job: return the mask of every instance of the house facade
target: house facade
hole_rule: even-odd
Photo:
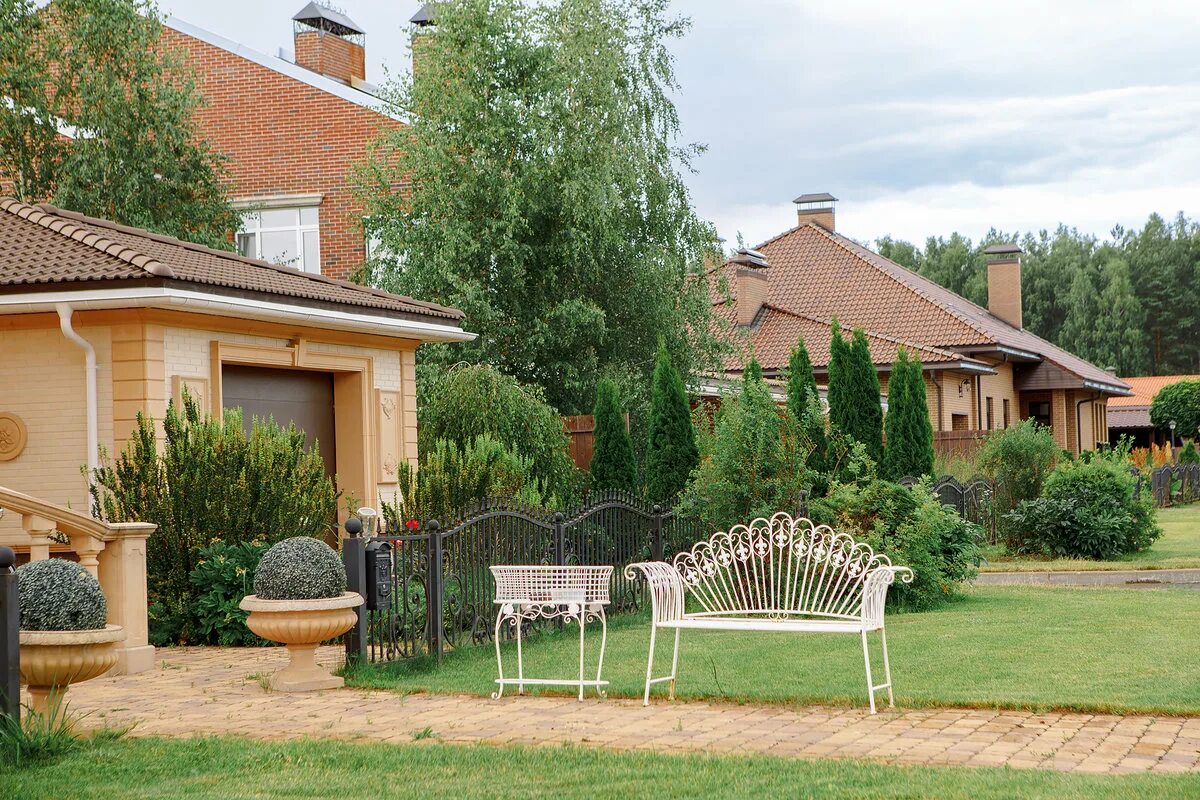
[[[293,50],[267,55],[171,16],[164,22],[163,43],[183,54],[207,103],[195,113],[202,136],[226,157],[233,204],[245,211],[236,246],[243,255],[341,279],[350,279],[366,260],[372,245],[364,231],[363,208],[354,192],[354,168],[366,159],[370,144],[384,130],[402,127],[405,122],[382,111],[377,88],[365,80],[365,31],[346,15],[311,2],[293,16]]]
[[[798,225],[751,250],[738,253],[713,275],[714,311],[729,323],[738,349],[726,365],[727,377],[737,377],[747,354],[754,353],[768,377],[780,375],[798,338],[804,338],[820,382],[827,378],[831,324],[835,317],[845,331],[861,327],[866,333],[886,400],[887,374],[901,346],[923,361],[931,419],[938,442],[973,441],[982,434],[1030,418],[1050,426],[1060,447],[1073,452],[1095,449],[1108,443],[1108,399],[1128,395],[1130,387],[1116,376],[1032,334],[1022,327],[1020,250],[1011,244],[988,248],[988,308],[981,307],[837,233],[835,223],[835,198],[826,193],[797,197]]]
[[[1200,375],[1172,375],[1123,378],[1124,382],[1131,386],[1132,395],[1112,398],[1107,406],[1107,418],[1111,444],[1117,444],[1124,435],[1131,439],[1135,447],[1148,447],[1152,444],[1163,445],[1169,443],[1172,432],[1155,429],[1150,420],[1150,407],[1155,396],[1164,387],[1185,380],[1200,381]],[[1171,444],[1178,445],[1185,439],[1194,439],[1200,432],[1179,430],[1175,432],[1175,441]]]
[[[97,464],[97,451],[120,452],[133,435],[139,412],[162,421],[168,402],[187,387],[207,413],[239,406],[249,415],[296,422],[319,447],[342,493],[372,505],[395,490],[397,466],[417,459],[415,349],[424,341],[470,341],[459,311],[60,210],[0,199],[0,339],[4,376],[0,384],[0,486],[87,513],[90,507],[87,481],[80,466]],[[12,518],[0,520],[0,544],[19,533]]]

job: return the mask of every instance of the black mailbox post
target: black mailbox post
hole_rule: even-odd
[[[20,716],[19,673],[19,612],[16,574],[14,568],[16,558],[13,550],[7,547],[0,547],[0,715],[7,715],[18,721]]]
[[[365,550],[366,560],[366,584],[365,603],[368,610],[386,609],[390,606],[392,590],[392,546],[386,542],[372,541],[367,543]]]

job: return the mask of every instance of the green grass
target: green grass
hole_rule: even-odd
[[[162,798],[257,800],[308,798],[515,798],[733,798],[756,797],[847,798],[1076,798],[1190,798],[1200,793],[1200,775],[1071,775],[1048,771],[951,767],[900,767],[853,761],[806,761],[759,757],[625,753],[569,747],[533,749],[433,744],[386,745],[307,740],[283,743],[264,743],[225,737],[175,740],[149,738],[105,743],[83,749],[51,765],[21,771],[0,765],[0,795],[17,800],[158,800]]]
[[[1150,590],[1007,587],[978,587],[965,598],[930,613],[890,615],[887,623],[897,703],[903,707],[962,706],[1185,714],[1200,713],[1200,682],[1196,678],[1200,655],[1200,593],[1174,589]],[[866,702],[861,646],[856,636],[683,631],[678,697],[765,702],[831,703],[862,707]],[[493,647],[469,647],[448,655],[439,669],[429,658],[356,668],[347,675],[349,685],[414,692],[483,694],[492,691],[496,672]],[[610,696],[640,697],[650,634],[647,617],[623,617],[611,622],[604,677],[611,681]],[[563,634],[541,634],[526,642],[526,674],[541,677],[568,677],[577,672],[578,640],[572,627]],[[669,642],[660,641],[656,675],[669,670]],[[600,627],[589,625],[589,659],[595,658]],[[505,644],[506,675],[515,673],[515,646]],[[654,696],[665,697],[666,687],[659,685]]]
[[[1081,559],[1043,559],[1007,556],[1000,547],[988,554],[989,563],[981,567],[982,571],[1056,571],[1200,568],[1200,502],[1191,505],[1158,510],[1158,520],[1164,531],[1162,536],[1149,550],[1108,561],[1093,561]]]

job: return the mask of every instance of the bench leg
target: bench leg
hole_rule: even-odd
[[[522,630],[522,618],[518,615],[516,622],[516,636],[518,663],[518,695],[524,695],[523,674]]]
[[[870,710],[871,714],[876,714],[875,700],[874,696],[875,690],[872,677],[866,630],[864,628],[861,633],[862,644],[863,648],[867,687],[868,691]]]
[[[671,680],[669,686],[669,700],[675,700],[675,695],[679,650],[681,629],[677,628],[675,635],[674,647],[671,672]]]
[[[644,706],[649,706],[649,695],[651,683],[655,648],[657,627],[652,623],[649,650],[648,662],[644,695]]]
[[[894,708],[894,699],[887,644],[886,635],[886,628],[880,628],[886,682],[888,695],[889,707]]]

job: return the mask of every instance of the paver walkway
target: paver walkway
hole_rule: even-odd
[[[137,724],[130,734],[180,736],[227,733],[259,738],[323,737],[408,743],[427,727],[442,742],[540,745],[568,743],[622,749],[748,753],[807,758],[866,758],[908,764],[1035,767],[1084,772],[1200,771],[1200,718],[1031,713],[1012,711],[941,709],[884,711],[873,717],[864,709],[740,705],[698,702],[657,702],[646,708],[635,700],[516,697],[494,701],[478,696],[404,695],[387,691],[340,690],[298,695],[264,691],[257,677],[281,667],[286,657],[282,649],[187,648],[161,651],[156,670],[139,675],[96,679],[69,690],[71,711],[92,713],[87,723]],[[342,650],[326,647],[319,656],[326,664],[339,661]]]
[[[1127,586],[1133,588],[1145,588],[1178,585],[1193,588],[1200,586],[1200,569],[1192,568],[1174,569],[1150,569],[1067,571],[1035,571],[981,572],[975,579],[976,585],[1049,585],[1072,586]]]

